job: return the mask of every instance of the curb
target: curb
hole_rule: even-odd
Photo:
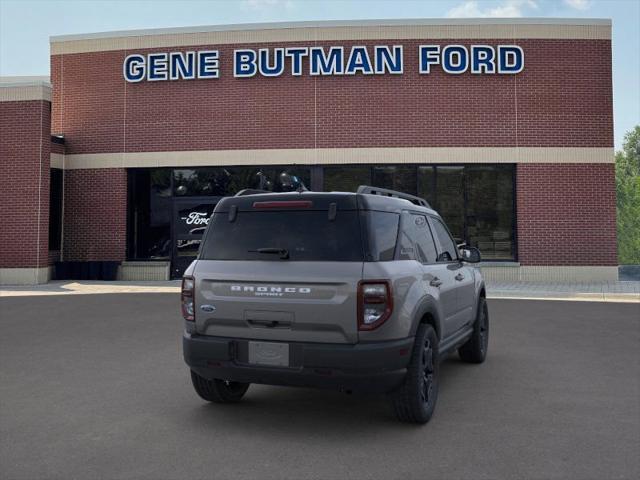
[[[640,303],[640,294],[630,293],[626,294],[622,293],[577,293],[540,292],[535,294],[524,291],[494,292],[489,291],[487,294],[488,299],[528,300],[572,301],[587,302],[633,303]]]

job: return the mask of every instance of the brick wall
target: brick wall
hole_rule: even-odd
[[[41,100],[32,101],[0,101],[0,130],[2,137],[0,144],[0,177],[2,184],[0,192],[0,268],[23,268],[46,267],[48,263],[48,242],[50,151],[50,102]]]
[[[65,152],[65,145],[59,143],[51,142],[51,153],[62,154],[66,153]]]
[[[85,170],[65,170],[65,179],[63,256],[65,261],[106,260],[120,261],[125,259],[126,229],[127,178],[125,169],[87,169]]]
[[[521,265],[617,265],[616,236],[616,196],[613,164],[518,164],[517,169],[517,217],[519,258]]]
[[[525,70],[516,76],[484,75],[446,75],[437,67],[428,75],[418,74],[417,45],[427,43],[445,44],[451,41],[414,40],[356,42],[364,45],[404,44],[404,75],[336,77],[293,77],[288,73],[280,77],[236,79],[232,75],[232,45],[207,45],[186,48],[142,49],[137,52],[219,49],[221,61],[221,79],[127,84],[122,77],[122,64],[128,50],[59,55],[51,56],[51,80],[53,84],[53,133],[65,133],[66,154],[160,151],[288,148],[451,146],[611,147],[613,143],[611,44],[610,40],[516,40],[525,52]],[[523,265],[616,265],[615,190],[612,164],[557,165],[520,165],[517,171],[517,206],[519,259]],[[75,170],[66,172],[64,259],[124,260],[126,220],[126,171],[116,170]],[[248,48],[305,45],[285,42],[276,44],[242,44]],[[462,45],[506,43],[498,40],[455,41]],[[354,42],[331,42],[324,44],[351,46]]]
[[[232,45],[207,45],[199,47],[139,50],[140,53],[217,48],[220,52],[221,78],[213,80],[146,82],[127,84],[122,77],[122,63],[129,50],[57,55],[51,57],[54,115],[54,132],[65,133],[68,153],[284,148],[434,146],[612,146],[613,142],[611,65],[611,43],[607,40],[516,40],[525,51],[525,70],[519,75],[446,75],[437,67],[428,75],[418,74],[418,44],[431,42],[423,40],[357,42],[366,45],[403,43],[404,47],[404,74],[378,76],[292,77],[289,73],[277,78],[256,77],[241,79],[232,77]],[[465,46],[474,43],[501,44],[505,41],[489,40],[455,41]],[[244,45],[249,48],[300,45],[307,44],[285,43]],[[355,42],[327,42],[332,45],[352,46]],[[432,43],[452,43],[439,40]]]

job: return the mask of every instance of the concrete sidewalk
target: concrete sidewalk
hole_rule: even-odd
[[[640,281],[619,281],[614,282],[570,283],[536,282],[494,282],[487,285],[487,298],[516,299],[534,299],[576,301],[621,302],[635,302],[640,303]]]
[[[4,286],[0,287],[0,297],[33,296],[66,295],[87,294],[147,293],[180,293],[181,280],[165,281],[84,281],[51,281],[46,284],[27,286]]]
[[[519,282],[496,282],[487,284],[487,298],[504,299],[550,300],[613,302],[635,302],[640,303],[640,282],[634,281],[617,282],[571,283]],[[180,293],[180,280],[159,282],[89,281],[52,281],[47,284],[32,286],[5,286],[0,288],[0,297],[63,295],[92,294],[128,293]]]

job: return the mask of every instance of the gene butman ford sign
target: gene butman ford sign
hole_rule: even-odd
[[[237,49],[233,51],[233,77],[244,78],[257,76],[277,77],[289,72],[294,76],[381,75],[392,74],[403,75],[404,54],[402,45],[368,47],[356,46],[345,48],[341,46],[321,47],[299,47],[248,49]],[[417,50],[419,74],[429,74],[435,68],[440,68],[447,74],[457,75],[467,72],[474,74],[516,74],[524,70],[524,53],[521,47],[514,45],[473,45],[468,47],[459,45],[420,45]],[[221,77],[219,50],[194,51],[139,54],[131,54],[126,57],[123,64],[124,79],[130,82],[205,79],[215,79]]]

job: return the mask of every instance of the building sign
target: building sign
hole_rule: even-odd
[[[355,46],[347,48],[340,46],[237,49],[233,52],[233,77],[246,78],[257,76],[276,77],[289,73],[293,76],[323,76],[376,75],[400,75],[404,73],[404,54],[403,45],[379,46]],[[460,45],[420,45],[416,52],[420,74],[429,74],[438,67],[448,74],[457,75],[466,73],[477,74],[516,74],[524,70],[524,53],[521,47],[514,45],[472,45],[468,47]],[[127,55],[123,63],[123,75],[127,82],[208,79],[220,78],[220,55],[218,50],[196,51],[138,54]]]

